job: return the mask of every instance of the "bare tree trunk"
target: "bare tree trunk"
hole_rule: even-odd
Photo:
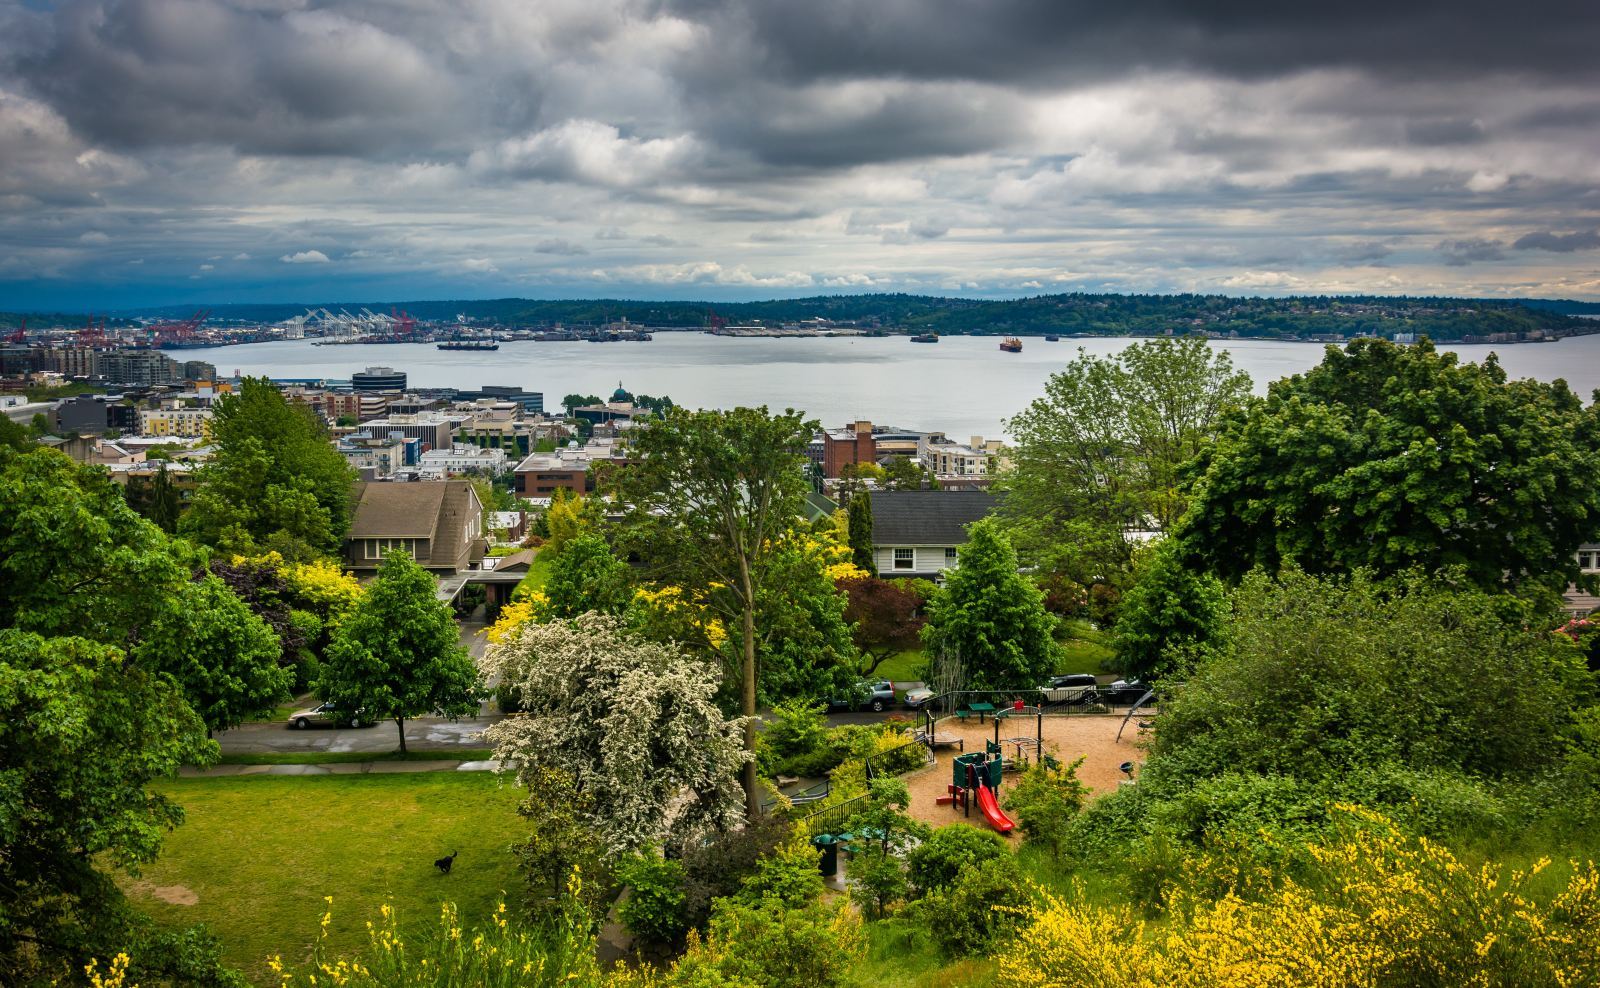
[[[748,561],[740,559],[740,572],[743,596],[743,652],[741,694],[741,713],[747,718],[744,728],[744,747],[751,757],[743,766],[741,782],[745,795],[747,820],[756,820],[761,814],[761,798],[754,755],[756,743],[756,671],[754,603]]]
[[[405,720],[403,715],[395,718],[399,734],[399,739],[400,751],[402,755],[407,754],[406,740],[404,728],[405,724]]]

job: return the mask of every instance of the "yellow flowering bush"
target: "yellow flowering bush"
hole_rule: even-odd
[[[1011,951],[997,959],[1002,988],[1087,985],[1183,988],[1206,986],[1383,986],[1600,985],[1600,874],[1591,863],[1572,863],[1573,875],[1562,890],[1542,903],[1533,893],[1533,879],[1549,862],[1509,873],[1493,866],[1467,867],[1442,845],[1405,833],[1388,820],[1361,808],[1342,806],[1339,837],[1305,846],[1315,868],[1306,880],[1287,878],[1257,897],[1231,891],[1216,900],[1179,892],[1172,901],[1170,924],[1152,934],[1127,911],[1086,904],[1080,896],[1047,898]],[[1259,890],[1264,883],[1249,881],[1240,884]]]
[[[283,564],[279,558],[279,571],[295,595],[313,611],[333,624],[350,610],[361,597],[363,589],[355,577],[341,570],[337,563],[329,560],[319,560],[305,563]]]
[[[502,608],[494,624],[487,627],[483,633],[491,644],[500,644],[510,639],[517,630],[530,623],[541,623],[549,618],[549,598],[541,590],[529,590],[515,597],[513,601]]]

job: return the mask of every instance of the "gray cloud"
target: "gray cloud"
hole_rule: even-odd
[[[1589,230],[1566,234],[1559,234],[1551,232],[1533,232],[1518,238],[1512,245],[1516,250],[1537,250],[1558,253],[1563,253],[1600,248],[1600,230]]]
[[[49,282],[131,299],[164,290],[315,292],[317,285],[413,292],[464,277],[484,291],[688,291],[695,285],[730,294],[862,289],[1007,293],[1078,289],[1524,293],[1600,297],[1591,249],[1600,247],[1600,71],[1586,49],[1600,26],[1597,5],[1361,0],[1340,6],[1157,1],[1135,7],[1052,0],[490,0],[441,5],[362,0],[65,0],[0,6],[0,288],[15,299]],[[197,287],[185,284],[200,266],[223,258]]]

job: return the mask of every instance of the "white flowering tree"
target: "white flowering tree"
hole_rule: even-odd
[[[567,773],[587,796],[586,809],[611,858],[652,846],[677,847],[693,835],[739,825],[743,801],[737,775],[748,757],[742,746],[743,718],[726,718],[714,701],[719,682],[718,669],[687,657],[672,646],[650,642],[628,634],[620,620],[589,612],[568,622],[526,623],[489,648],[483,660],[483,675],[508,687],[527,711],[489,727],[484,736],[524,784],[544,769]]]

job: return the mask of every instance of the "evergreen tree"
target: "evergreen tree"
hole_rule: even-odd
[[[477,673],[470,655],[462,645],[448,606],[436,598],[436,579],[403,552],[392,552],[386,556],[376,578],[333,634],[319,686],[325,698],[354,717],[393,719],[399,733],[401,753],[406,751],[405,719],[435,712],[455,718],[477,711]]]
[[[169,475],[166,463],[164,461],[159,467],[150,492],[149,511],[147,517],[163,531],[169,533],[176,533],[181,509],[178,492]]]
[[[876,574],[876,566],[873,545],[873,521],[870,496],[864,492],[850,499],[848,513],[848,539],[855,565],[870,574]]]
[[[1036,689],[1056,668],[1059,649],[1051,634],[1055,620],[1045,611],[1042,591],[1018,572],[1017,555],[993,518],[978,521],[969,528],[969,541],[962,547],[959,568],[928,604],[929,618],[922,637],[929,650],[958,654],[964,669],[967,688],[977,690]]]

